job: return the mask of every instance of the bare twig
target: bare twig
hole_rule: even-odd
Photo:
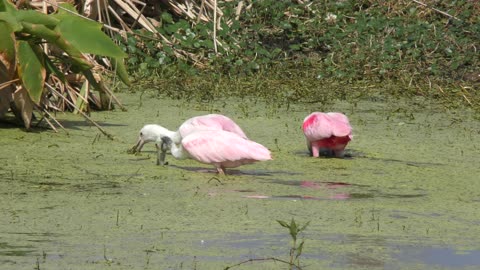
[[[234,265],[225,267],[224,270],[227,270],[241,265],[246,263],[260,261],[272,261],[279,262],[287,264],[291,266],[295,266],[295,269],[301,270],[302,268],[298,265],[293,264],[287,261],[279,259],[272,257],[268,257],[270,258],[259,258],[251,259],[238,263]]]
[[[82,116],[95,126],[106,136],[113,141],[114,137],[113,135],[109,133],[99,125],[87,115],[77,107],[69,100],[60,93],[53,87],[46,83],[45,85],[54,93],[59,97],[61,98],[71,106],[79,111],[80,114],[82,114]]]
[[[217,42],[216,34],[217,24],[217,0],[214,0],[214,10],[213,27],[213,35],[214,49],[216,55],[218,53]]]
[[[68,134],[69,134],[67,130],[62,126],[64,125],[60,125],[62,124],[56,120],[56,118],[51,115],[48,111],[49,110],[43,109],[41,109],[42,112],[46,114],[60,127]],[[49,122],[47,118],[45,116],[45,120],[48,122]]]

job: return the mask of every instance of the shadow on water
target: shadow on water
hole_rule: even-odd
[[[70,129],[78,130],[81,127],[95,127],[90,122],[86,121],[66,120],[60,120],[60,121],[65,128]],[[124,127],[129,125],[123,124],[116,124],[99,121],[96,121],[96,123],[103,127]]]
[[[447,164],[428,162],[417,162],[394,159],[384,158],[369,157],[365,156],[364,158],[375,161],[389,162],[394,163],[402,163],[409,166],[421,167],[436,166],[444,166]]]
[[[260,176],[270,176],[274,174],[281,174],[296,175],[301,173],[288,172],[286,171],[277,171],[255,170],[247,170],[243,169],[241,170],[235,169],[231,169],[227,168],[226,171],[227,175],[237,175]],[[167,166],[183,170],[200,173],[205,173],[215,175],[217,175],[217,171],[214,169],[201,167],[185,166],[180,166],[176,165],[170,164]]]
[[[373,189],[368,185],[353,184],[344,182],[324,181],[310,181],[282,180],[276,179],[267,183],[271,183],[297,187],[300,189],[308,189],[324,191],[330,190],[331,191],[335,191],[335,193],[323,193],[317,196],[292,194],[284,195],[272,195],[272,196],[263,194],[259,195],[245,195],[244,198],[259,199],[280,199],[303,200],[335,200],[358,199],[385,198],[391,199],[400,198],[417,198],[426,196],[426,193],[408,194],[388,193]],[[296,193],[299,191],[295,190],[292,192]]]
[[[11,245],[7,243],[3,242],[0,242],[0,256],[26,256],[36,251],[32,245],[23,245],[25,246],[17,245]]]
[[[359,151],[352,149],[345,149],[344,157],[339,159],[350,159],[360,157],[366,157],[366,154],[360,151]],[[325,150],[321,150],[319,153],[320,157],[318,158],[336,158],[333,152]],[[293,152],[294,155],[305,157],[311,157],[313,158],[311,153],[307,150],[298,150]]]

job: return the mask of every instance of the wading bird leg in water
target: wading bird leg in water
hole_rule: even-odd
[[[155,144],[157,149],[157,165],[168,165],[168,162],[165,162],[166,154],[167,151],[169,146],[166,142],[165,144],[164,138],[170,139],[167,137],[162,138],[161,144],[160,142],[158,142]],[[159,143],[160,143],[160,147],[159,144]]]

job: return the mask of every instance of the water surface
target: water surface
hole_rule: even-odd
[[[349,144],[346,159],[309,157],[300,127],[304,116],[321,108],[319,104],[291,105],[288,109],[246,99],[211,103],[187,103],[146,95],[124,94],[119,97],[131,111],[94,112],[91,116],[116,137],[111,141],[78,116],[63,113],[56,115],[69,131],[56,133],[46,130],[27,133],[15,127],[3,126],[0,130],[0,269],[221,269],[248,259],[274,257],[287,260],[291,241],[287,231],[275,221],[295,219],[300,224],[311,221],[304,234],[305,244],[301,262],[305,269],[478,269],[480,262],[480,144],[479,123],[468,110],[447,111],[425,101],[420,106],[405,102],[383,100],[379,102],[359,101],[354,105],[344,102],[321,106],[323,110],[344,112],[348,115],[354,128],[354,140]],[[218,177],[211,167],[189,160],[177,161],[168,156],[169,166],[155,166],[154,144],[146,145],[141,155],[128,155],[127,150],[135,143],[138,131],[144,124],[155,122],[173,130],[189,117],[212,112],[223,113],[235,119],[249,137],[271,149],[274,160],[236,168],[226,177]],[[236,269],[287,269],[286,265],[266,261],[246,264]],[[242,104],[252,104],[247,109]]]

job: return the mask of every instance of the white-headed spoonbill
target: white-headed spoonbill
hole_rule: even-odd
[[[253,163],[259,161],[271,160],[271,153],[267,148],[260,144],[242,137],[234,133],[222,130],[202,130],[195,131],[183,138],[180,143],[173,141],[170,137],[166,136],[162,137],[161,140],[156,143],[158,151],[158,155],[157,164],[164,164],[165,150],[169,149],[174,157],[178,159],[190,158],[202,163],[214,165],[219,174],[225,174],[225,168],[232,168],[247,164]]]
[[[325,151],[332,154],[336,157],[343,157],[345,147],[352,138],[352,128],[346,115],[336,112],[330,112],[326,113],[320,112],[314,112],[306,117],[303,122],[302,128],[307,141],[307,145],[310,152],[313,157],[319,157],[320,153]]]
[[[158,141],[162,137],[169,137],[174,142],[178,144],[182,138],[195,131],[200,130],[223,130],[235,133],[241,137],[247,139],[247,137],[243,131],[233,120],[226,116],[218,114],[208,114],[205,115],[193,117],[185,121],[176,132],[167,129],[159,125],[153,124],[146,125],[140,130],[137,142],[130,151],[134,153],[140,152],[145,143]]]

